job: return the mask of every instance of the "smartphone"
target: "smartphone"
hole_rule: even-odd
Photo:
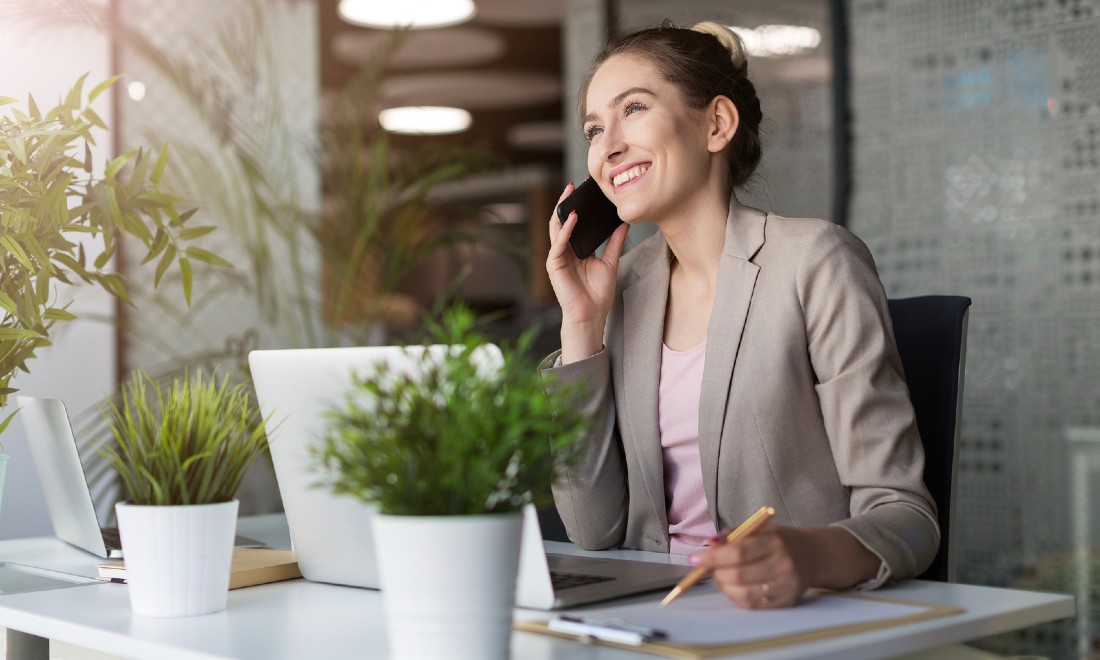
[[[564,200],[557,207],[558,219],[564,224],[573,210],[577,211],[578,219],[569,240],[571,246],[578,259],[582,260],[590,257],[601,244],[605,242],[623,221],[619,218],[616,208],[604,194],[594,179],[588,178],[581,184]]]

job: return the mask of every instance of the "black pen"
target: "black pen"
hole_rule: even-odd
[[[113,577],[109,578],[103,577],[97,577],[96,580],[102,582],[106,582],[120,584],[127,584],[127,580],[123,578]]]
[[[655,639],[666,639],[668,634],[663,631],[653,628],[631,624],[617,619],[607,620],[601,620],[578,616],[560,615],[550,620],[547,627],[553,631],[568,633],[601,640],[636,646]]]

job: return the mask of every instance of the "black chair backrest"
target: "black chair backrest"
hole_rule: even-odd
[[[937,506],[942,541],[931,566],[918,578],[952,583],[955,579],[953,548],[956,474],[958,459],[968,314],[972,299],[961,296],[925,296],[888,301],[894,331],[925,453],[925,482]]]

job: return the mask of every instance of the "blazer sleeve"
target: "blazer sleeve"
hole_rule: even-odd
[[[555,367],[560,351],[548,356],[540,366],[546,389],[578,387],[573,396],[575,403],[592,422],[588,432],[577,440],[576,454],[562,464],[560,473],[553,486],[555,504],[571,541],[584,549],[597,550],[620,546],[625,538],[627,515],[627,481],[623,451],[616,425],[616,409],[611,382],[609,358],[606,349],[584,360]]]
[[[862,587],[877,587],[882,583],[916,576],[930,564],[938,548],[940,538],[934,503],[923,482],[924,454],[894,337],[886,297],[872,258],[865,245],[844,229],[831,224],[802,261],[798,275],[799,295],[806,323],[809,355],[817,381],[815,385],[832,453],[841,481],[850,493],[850,519],[834,523],[846,529],[883,562],[877,577]]]

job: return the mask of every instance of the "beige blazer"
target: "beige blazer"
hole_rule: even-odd
[[[800,526],[841,525],[882,560],[879,576],[870,586],[916,575],[929,565],[940,543],[934,504],[922,480],[924,457],[894,337],[885,294],[867,247],[842,227],[821,220],[784,218],[731,202],[707,342],[699,412],[699,441],[705,498],[716,529],[737,525],[764,504],[776,507],[776,524]],[[607,321],[604,351],[588,359],[551,369],[556,353],[542,365],[550,388],[583,383],[579,404],[595,422],[581,442],[580,457],[554,488],[555,503],[572,542],[589,549],[621,547],[668,552],[669,540],[662,453],[658,422],[658,386],[671,253],[659,232],[623,257],[618,272],[618,291]]]

